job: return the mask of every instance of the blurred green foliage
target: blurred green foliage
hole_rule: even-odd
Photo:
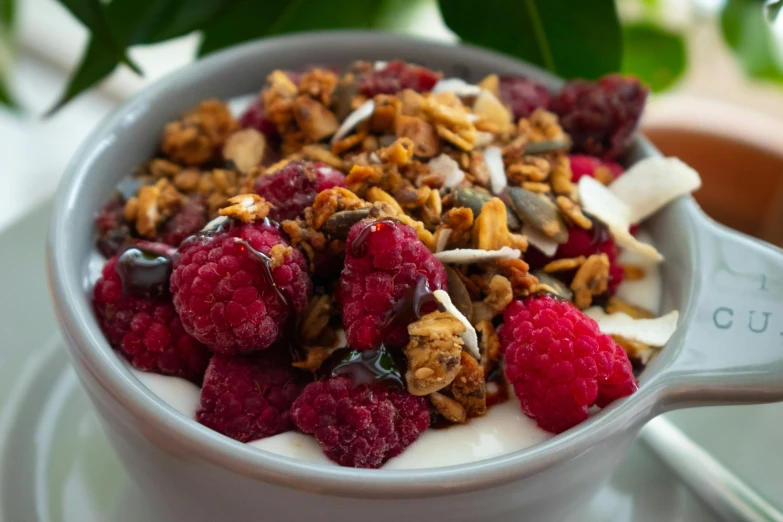
[[[580,77],[593,78],[616,71],[637,75],[655,91],[667,89],[679,79],[687,67],[686,41],[681,33],[659,26],[654,15],[660,7],[658,0],[638,0],[643,16],[631,23],[621,24],[614,0],[437,0],[445,23],[461,40],[509,54],[538,65],[566,78]],[[121,63],[142,74],[127,53],[132,46],[154,44],[194,32],[201,32],[200,56],[243,42],[282,33],[335,28],[367,28],[400,29],[412,19],[404,13],[413,11],[423,0],[57,0],[89,30],[90,37],[81,59],[54,111],[109,75]],[[783,83],[783,64],[769,21],[779,15],[783,0],[727,0],[720,14],[720,27],[726,42],[750,77]],[[12,51],[14,0],[0,0],[0,70],[6,70]],[[0,103],[9,104],[11,100],[4,82],[0,78]]]

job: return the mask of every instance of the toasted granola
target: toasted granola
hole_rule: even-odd
[[[504,311],[514,302],[546,294],[569,301],[588,314],[597,303],[608,313],[624,312],[635,319],[653,318],[655,314],[613,296],[620,278],[637,281],[649,275],[644,268],[617,262],[618,248],[598,212],[587,212],[568,157],[575,141],[578,153],[591,146],[566,117],[560,118],[548,99],[528,107],[507,92],[509,78],[490,74],[476,86],[448,79],[434,89],[440,75],[396,61],[397,77],[385,69],[388,65],[360,62],[342,74],[321,66],[298,72],[272,70],[248,118],[237,119],[224,101],[207,100],[164,127],[158,155],[136,169],[131,190],[126,187],[108,206],[99,223],[101,251],[141,240],[164,241],[175,247],[186,237],[199,232],[206,221],[222,216],[232,223],[264,223],[283,238],[267,250],[266,267],[284,279],[293,259],[304,253],[312,287],[293,321],[277,327],[285,330],[285,340],[273,349],[291,353],[290,364],[324,379],[345,342],[339,271],[344,270],[347,238],[362,224],[385,218],[411,227],[438,263],[446,263],[447,299],[409,313],[407,344],[373,347],[377,354],[388,349],[407,393],[425,397],[432,412],[452,423],[464,423],[487,412],[487,378],[495,386],[505,364],[501,343]],[[308,178],[306,182],[316,184],[303,211],[277,224],[269,219],[271,204],[255,193],[262,177],[292,162],[310,162],[314,171],[328,166],[338,171],[339,182]],[[648,345],[617,336],[616,340],[636,362],[647,363],[654,349]],[[216,321],[239,321],[261,311],[232,308],[231,313],[215,312]],[[611,185],[617,174],[605,164],[597,166],[590,175],[603,185]],[[366,295],[386,292],[390,283],[380,276],[367,287]],[[397,263],[400,259],[381,256],[372,260],[377,266]],[[399,279],[420,277],[417,267],[411,266]],[[444,288],[424,288],[425,295],[439,296]],[[227,278],[220,288],[229,293],[233,280]],[[287,297],[272,289],[279,302],[288,305]],[[363,306],[377,306],[373,294]],[[287,198],[300,195],[292,189]]]

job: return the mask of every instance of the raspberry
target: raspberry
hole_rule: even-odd
[[[598,158],[592,156],[580,154],[569,155],[570,166],[572,173],[572,182],[577,183],[582,176],[586,175],[595,178],[594,171],[600,167],[608,168],[614,179],[618,178],[624,171],[623,167],[618,163],[611,161],[602,161]]]
[[[266,117],[263,101],[260,96],[255,102],[246,109],[239,119],[240,126],[243,128],[253,128],[264,134],[267,139],[270,140],[272,144],[276,144],[280,139],[277,128],[274,122]]]
[[[513,301],[503,312],[504,322],[500,329],[501,346],[505,354],[506,375],[520,401],[524,413],[537,421],[541,428],[554,433],[565,431],[586,419],[588,410],[592,405],[605,406],[614,400],[632,394],[637,388],[630,361],[625,351],[609,335],[601,334],[595,321],[583,314],[569,302],[546,296]]]
[[[182,207],[162,225],[156,240],[163,243],[177,247],[183,240],[201,230],[207,224],[207,210],[206,201],[204,197],[200,195],[190,197]]]
[[[146,242],[141,242],[107,261],[93,291],[93,303],[101,328],[111,345],[121,351],[136,369],[181,377],[197,383],[201,382],[211,354],[205,346],[186,333],[167,292],[170,266],[161,266],[169,261],[165,256],[173,250],[165,245]],[[133,255],[139,253],[148,260],[154,260],[144,268],[134,264]],[[162,264],[154,266],[160,259]]]
[[[355,387],[350,378],[338,376],[307,385],[291,408],[291,416],[295,425],[305,434],[313,434],[327,456],[342,466],[365,468],[378,468],[389,459],[398,455],[417,439],[419,435],[429,427],[430,422],[429,409],[425,398],[411,395],[401,388],[375,384],[361,384]]]
[[[548,90],[544,84],[529,79],[521,76],[502,76],[499,80],[499,88],[501,100],[511,107],[515,120],[528,117],[535,109],[540,107],[546,109],[549,107],[551,98]]]
[[[358,350],[377,348],[382,343],[389,347],[402,347],[408,343],[407,324],[415,318],[392,313],[395,304],[405,302],[419,284],[426,283],[431,290],[447,287],[447,279],[444,267],[419,240],[416,233],[411,227],[390,219],[383,219],[377,221],[356,223],[350,230],[347,238],[345,264],[338,286],[338,299],[342,306],[343,321],[349,346]],[[434,302],[431,310],[421,309],[422,314],[434,310]]]
[[[558,247],[553,259],[564,259],[582,256],[588,257],[592,255],[602,253],[607,255],[610,263],[609,274],[608,293],[613,296],[624,278],[624,270],[618,261],[619,249],[603,224],[594,220],[593,229],[588,231],[578,227],[568,227],[569,237],[568,241]]]
[[[201,393],[201,402],[195,418],[198,422],[222,434],[241,442],[247,442],[271,436],[291,429],[289,409],[302,390],[302,379],[284,358],[273,349],[249,355],[214,355],[207,369]]]
[[[570,81],[552,101],[552,110],[559,115],[562,126],[572,139],[575,150],[606,159],[618,158],[630,145],[639,122],[649,90],[633,77],[612,74],[605,76],[595,83],[582,80]]]
[[[271,219],[280,220],[293,219],[297,217],[303,217],[305,209],[313,204],[314,199],[320,191],[337,186],[344,186],[345,178],[342,173],[322,163],[314,163],[306,161],[291,161],[276,172],[260,176],[256,182],[254,189],[256,193],[273,205],[270,215]]]
[[[358,91],[365,96],[373,97],[379,94],[394,94],[405,89],[411,89],[418,92],[430,91],[442,76],[442,74],[421,66],[407,64],[398,60],[389,62],[382,70],[375,70],[365,73],[360,79],[358,85]]]
[[[187,332],[216,352],[226,354],[244,353],[267,348],[276,342],[293,333],[296,317],[305,309],[312,284],[309,278],[304,257],[297,249],[291,249],[279,230],[267,222],[242,223],[229,220],[217,229],[191,237],[181,245],[178,254],[174,256],[174,268],[171,280],[171,290],[174,295],[174,304]],[[273,247],[289,249],[280,266],[273,267],[270,257]]]
[[[122,246],[126,244],[132,240],[132,234],[130,226],[124,217],[124,212],[125,200],[120,195],[116,195],[101,207],[95,219],[96,228],[98,237],[96,245],[99,251],[106,257],[110,257],[116,254]]]

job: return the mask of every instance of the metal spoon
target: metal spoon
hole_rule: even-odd
[[[668,465],[691,490],[723,520],[735,522],[783,522],[783,513],[751,488],[686,435],[672,423],[662,417],[657,417],[648,423],[641,431],[641,440]]]

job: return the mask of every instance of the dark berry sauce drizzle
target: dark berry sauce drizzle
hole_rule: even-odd
[[[127,293],[152,297],[165,297],[169,291],[169,281],[172,271],[172,261],[169,256],[137,245],[133,245],[124,249],[119,255],[115,269],[122,282],[123,291]]]
[[[398,359],[403,355],[397,350],[388,350],[384,345],[374,350],[359,351],[348,348],[341,348],[332,353],[323,364],[326,371],[324,373],[333,376],[348,376],[355,385],[371,384],[381,384],[405,388],[405,384],[399,367],[405,362]]]

